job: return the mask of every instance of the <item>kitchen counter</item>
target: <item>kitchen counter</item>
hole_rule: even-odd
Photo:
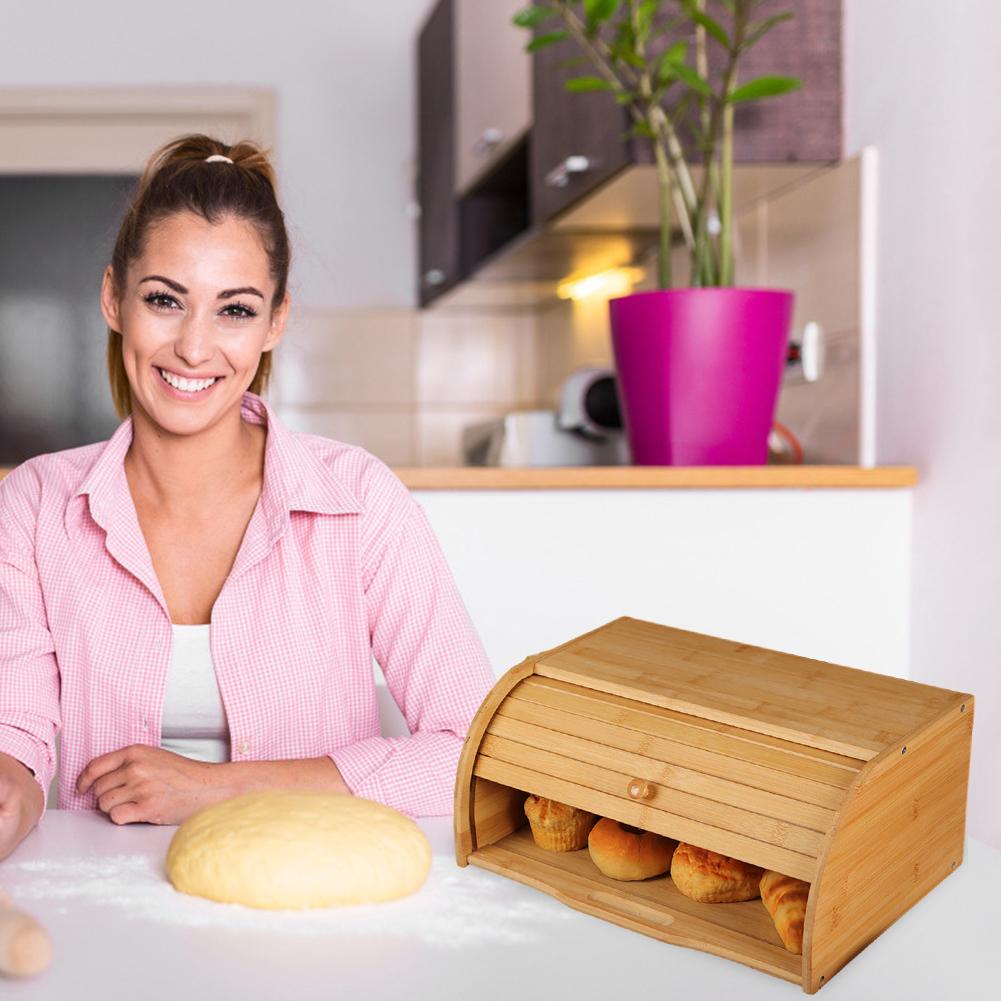
[[[146,825],[115,826],[101,813],[51,811],[14,854],[0,864],[0,886],[47,927],[54,943],[54,962],[39,978],[0,981],[3,997],[23,1001],[100,997],[103,1001],[193,998],[296,999],[343,997],[356,1001],[402,997],[509,1001],[545,997],[613,999],[626,995],[762,1001],[803,996],[796,987],[718,957],[669,945],[571,909],[546,894],[476,867],[458,868],[453,858],[451,817],[419,820],[435,853],[430,880],[415,896],[387,904],[312,912],[265,912],[177,894],[162,875],[163,860],[175,828]],[[898,995],[916,1001],[953,997],[977,1001],[992,995],[996,942],[993,902],[1001,896],[1001,853],[971,839],[964,864],[858,956],[817,995],[831,1001]]]
[[[408,487],[415,490],[576,489],[637,489],[706,488],[710,489],[781,488],[889,488],[912,487],[917,483],[917,469],[908,466],[867,468],[848,466],[769,465],[746,467],[646,467],[639,466],[531,468],[469,467],[440,468],[424,467],[395,468],[395,472]],[[0,467],[0,480],[11,469]]]
[[[394,471],[408,487],[417,490],[572,489],[631,489],[862,488],[889,488],[912,487],[917,483],[917,470],[913,467],[889,467],[867,468],[851,466],[767,465],[744,467],[725,466],[715,467],[584,466],[576,467],[540,468],[461,467],[457,468],[398,468]]]

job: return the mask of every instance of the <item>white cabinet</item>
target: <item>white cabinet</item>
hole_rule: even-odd
[[[455,189],[457,194],[464,193],[491,167],[499,162],[525,134],[531,123],[531,60],[524,47],[529,37],[528,33],[512,24],[512,17],[526,5],[522,0],[455,0],[455,98],[456,102]]]

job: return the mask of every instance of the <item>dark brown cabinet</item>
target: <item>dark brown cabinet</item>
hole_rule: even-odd
[[[420,208],[419,245],[418,300],[423,307],[459,280],[459,211],[453,192],[454,172],[455,96],[454,79],[454,0],[443,0],[433,10],[420,34],[418,44],[418,197]]]
[[[734,159],[736,163],[827,162],[841,157],[841,0],[767,0],[754,12],[757,19],[792,9],[794,19],[777,26],[742,58],[739,83],[767,74],[801,77],[802,90],[778,98],[740,106],[735,113]],[[590,66],[566,66],[567,59],[580,55],[574,43],[568,40],[536,52],[533,63],[533,139],[530,165],[533,223],[546,223],[629,165],[653,162],[648,141],[629,137],[629,115],[607,92],[571,93],[564,88],[566,79],[595,72]],[[711,39],[707,48],[711,65],[722,56],[722,50]],[[552,31],[549,23],[538,31]]]

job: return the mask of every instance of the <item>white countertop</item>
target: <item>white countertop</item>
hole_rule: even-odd
[[[54,961],[48,970],[33,980],[0,980],[3,998],[71,1001],[90,996],[104,1001],[199,998],[281,1001],[312,999],[461,999],[566,998],[620,1001],[624,996],[753,1001],[801,996],[798,987],[718,957],[668,945],[578,912],[543,893],[484,870],[455,865],[450,817],[419,820],[435,851],[431,877],[419,894],[394,903],[320,912],[266,912],[189,897],[174,891],[161,872],[167,847],[176,828],[145,825],[115,826],[101,813],[50,811],[16,852],[0,864],[0,886],[47,927],[54,943]],[[818,995],[830,1001],[896,996],[913,1001],[976,1001],[996,996],[996,902],[1001,896],[1001,852],[969,840],[965,863],[839,973]]]

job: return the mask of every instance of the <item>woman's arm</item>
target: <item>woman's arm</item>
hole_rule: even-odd
[[[456,768],[463,741],[473,716],[496,679],[425,512],[400,483],[402,515],[379,541],[365,574],[366,594],[372,650],[383,671],[389,689],[406,720],[411,736],[395,738],[371,737],[329,752],[349,790],[357,795],[383,802],[412,816],[446,815],[452,812]]]
[[[43,812],[43,793],[31,772],[21,761],[0,751],[0,861],[10,855],[35,827]]]
[[[197,761],[164,749],[138,744],[99,756],[91,761],[77,778],[77,792],[82,795],[92,791],[99,809],[117,824],[142,822],[157,824],[180,824],[200,809],[242,793],[274,788],[312,790],[350,794],[336,767],[328,757],[290,760],[212,763]]]
[[[0,755],[15,759],[26,776],[40,788],[43,813],[55,769],[55,732],[60,722],[59,673],[34,554],[34,524],[38,517],[40,482],[29,459],[0,481]]]

